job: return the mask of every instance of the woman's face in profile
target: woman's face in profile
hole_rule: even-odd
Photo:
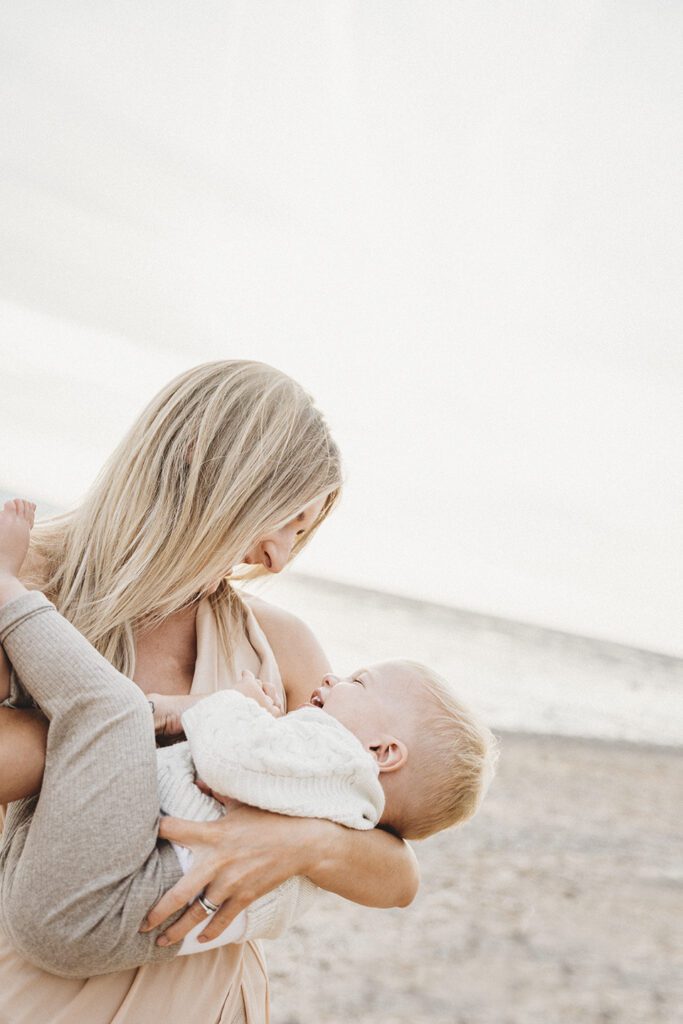
[[[246,553],[240,564],[245,564],[250,566],[261,565],[270,573],[279,573],[286,565],[296,542],[316,523],[325,505],[329,492],[319,496],[303,507],[299,513],[281,527],[256,540]],[[215,592],[220,584],[220,579],[203,593],[210,594]],[[237,567],[232,566],[227,572],[227,576]]]
[[[244,556],[243,562],[248,565],[261,565],[270,573],[280,573],[289,560],[294,545],[313,526],[322,512],[328,495],[322,494],[304,506],[299,513],[281,527],[258,539]]]

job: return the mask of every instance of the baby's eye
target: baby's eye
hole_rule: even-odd
[[[364,685],[363,681],[359,678],[354,678],[352,682],[357,683],[363,687],[364,687]]]

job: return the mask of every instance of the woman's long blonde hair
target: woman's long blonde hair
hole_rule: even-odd
[[[38,524],[33,531],[31,564],[37,565],[38,582],[63,615],[123,673],[132,676],[135,665],[134,632],[152,628],[173,613],[189,606],[240,561],[255,541],[293,518],[305,505],[320,495],[328,495],[314,529],[332,509],[342,483],[339,453],[321,413],[301,386],[278,370],[258,362],[235,360],[203,364],[177,377],[153,399],[113,453],[79,508]],[[241,625],[241,601],[225,578],[211,598],[226,656],[230,657],[237,626]],[[311,530],[296,544],[293,555],[310,539]]]

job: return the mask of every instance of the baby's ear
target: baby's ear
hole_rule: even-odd
[[[391,736],[383,736],[367,744],[367,748],[378,764],[380,773],[394,771],[403,766],[407,760],[408,752],[406,745],[400,740]]]

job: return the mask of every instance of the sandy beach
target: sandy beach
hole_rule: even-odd
[[[423,876],[421,891],[410,909],[381,911],[364,909],[327,894],[288,936],[268,945],[274,1024],[570,1024],[675,1024],[683,1018],[683,881],[680,810],[683,800],[683,752],[675,749],[546,736],[503,734],[499,775],[481,812],[471,823],[415,845]]]
[[[655,653],[288,573],[264,588],[261,595],[295,612],[311,625],[338,671],[400,655],[425,661],[449,677],[465,698],[479,707],[502,740],[499,773],[481,812],[472,822],[414,846],[423,872],[421,890],[410,909],[382,911],[362,908],[324,892],[307,917],[267,950],[272,984],[272,1024],[626,1024],[679,1024],[683,1019],[683,742],[683,661]]]

